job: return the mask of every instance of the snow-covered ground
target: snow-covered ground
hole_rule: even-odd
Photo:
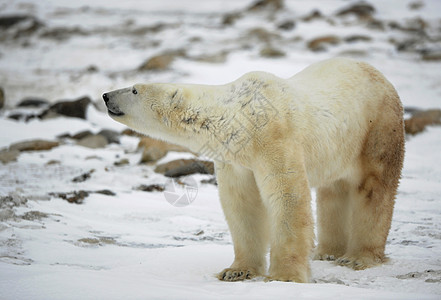
[[[83,148],[70,140],[49,151],[21,153],[16,163],[0,164],[0,197],[11,196],[0,205],[0,299],[203,299],[270,298],[327,299],[441,299],[441,127],[431,127],[423,133],[407,139],[405,164],[386,252],[390,260],[382,266],[358,272],[329,262],[312,261],[312,284],[266,282],[261,278],[246,282],[220,282],[213,276],[233,261],[232,242],[221,210],[215,185],[199,183],[209,175],[192,176],[199,184],[196,200],[186,208],[169,205],[162,192],[144,192],[136,190],[138,185],[164,183],[168,179],[153,171],[154,166],[138,163],[141,155],[136,149],[138,137],[121,136],[121,143],[97,149]],[[32,34],[14,37],[16,28],[3,31],[0,40],[0,84],[5,90],[7,108],[0,111],[0,149],[19,141],[41,138],[52,140],[64,133],[74,134],[84,130],[99,132],[103,127],[120,131],[124,128],[95,108],[89,107],[87,120],[61,117],[47,120],[15,121],[6,118],[15,104],[25,97],[41,97],[51,102],[87,95],[98,102],[102,92],[144,81],[164,81],[220,84],[231,81],[250,70],[264,70],[286,78],[313,62],[338,55],[350,55],[368,62],[382,71],[396,87],[406,107],[441,108],[441,61],[422,61],[420,54],[425,51],[399,51],[391,40],[406,41],[419,35],[396,29],[374,30],[352,17],[338,18],[334,13],[352,1],[286,1],[288,9],[273,15],[244,13],[232,26],[221,25],[224,14],[245,9],[251,1],[216,0],[88,1],[47,1],[11,0],[0,2],[0,15],[17,14],[33,15],[45,25]],[[384,22],[398,22],[404,26],[417,17],[424,19],[427,37],[416,46],[438,50],[441,34],[441,2],[424,0],[421,9],[409,9],[410,1],[377,1],[369,1],[376,9],[375,18]],[[184,48],[188,54],[176,58],[169,69],[161,72],[137,72],[137,68],[150,56]],[[330,34],[343,38],[355,35],[367,35],[371,40],[327,46],[327,52],[311,52],[306,45],[310,39]],[[49,194],[82,190],[97,191],[106,189],[113,191],[115,196],[92,193],[80,204],[73,204]],[[258,53],[268,43],[286,53],[282,58],[264,58]],[[218,54],[223,51],[229,52],[224,61],[211,64],[195,58],[205,54]],[[266,42],[249,34],[256,27],[280,35]],[[319,9],[326,18],[308,22],[300,20],[314,9]],[[295,28],[287,31],[277,29],[279,24],[292,19],[296,21]],[[47,38],[53,28],[64,29],[65,38]],[[186,153],[170,153],[161,162],[194,155]],[[83,182],[72,182],[73,178],[92,170],[91,178]],[[129,164],[118,167],[113,163],[127,157]],[[166,28],[156,32],[150,28],[162,23]]]

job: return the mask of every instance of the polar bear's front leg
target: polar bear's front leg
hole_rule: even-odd
[[[268,232],[269,226],[267,220],[267,212],[261,199],[252,171],[236,165],[216,163],[216,172],[221,203],[232,237],[234,245],[235,259],[232,265],[219,273],[218,278],[225,281],[238,281],[264,275],[266,270],[265,255],[268,248]]]
[[[261,193],[264,202],[268,208],[271,227],[271,248],[269,278],[271,280],[302,282],[308,282],[310,277],[309,258],[313,245],[314,234],[313,231],[313,222],[311,210],[311,197],[305,170],[302,161],[288,160],[283,155],[271,157],[276,159],[262,163],[256,168],[255,173],[256,181]]]

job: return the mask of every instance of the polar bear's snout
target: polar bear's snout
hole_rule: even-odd
[[[118,105],[117,105],[115,100],[113,96],[112,98],[112,92],[108,92],[110,93],[104,93],[102,96],[105,103],[107,107],[109,115],[114,116],[123,116],[124,114]]]

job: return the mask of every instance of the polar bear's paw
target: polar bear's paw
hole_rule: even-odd
[[[217,279],[224,281],[238,281],[249,280],[259,275],[252,270],[251,270],[244,268],[228,268],[226,269],[225,269],[217,275]]]
[[[342,266],[346,266],[354,269],[355,270],[363,270],[371,267],[376,266],[382,263],[386,260],[385,258],[375,257],[357,257],[343,256],[345,257],[338,258],[336,261],[337,264]]]

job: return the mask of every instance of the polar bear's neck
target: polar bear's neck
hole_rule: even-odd
[[[219,156],[225,156],[229,153],[236,153],[250,140],[250,132],[257,127],[265,125],[272,107],[265,98],[262,93],[268,83],[262,75],[251,73],[229,84],[217,86],[203,85],[176,85],[178,91],[171,103],[170,113],[167,117],[168,127],[170,128],[169,141],[189,148],[193,151],[198,152],[216,159],[211,152]],[[265,106],[264,114],[258,110]]]

